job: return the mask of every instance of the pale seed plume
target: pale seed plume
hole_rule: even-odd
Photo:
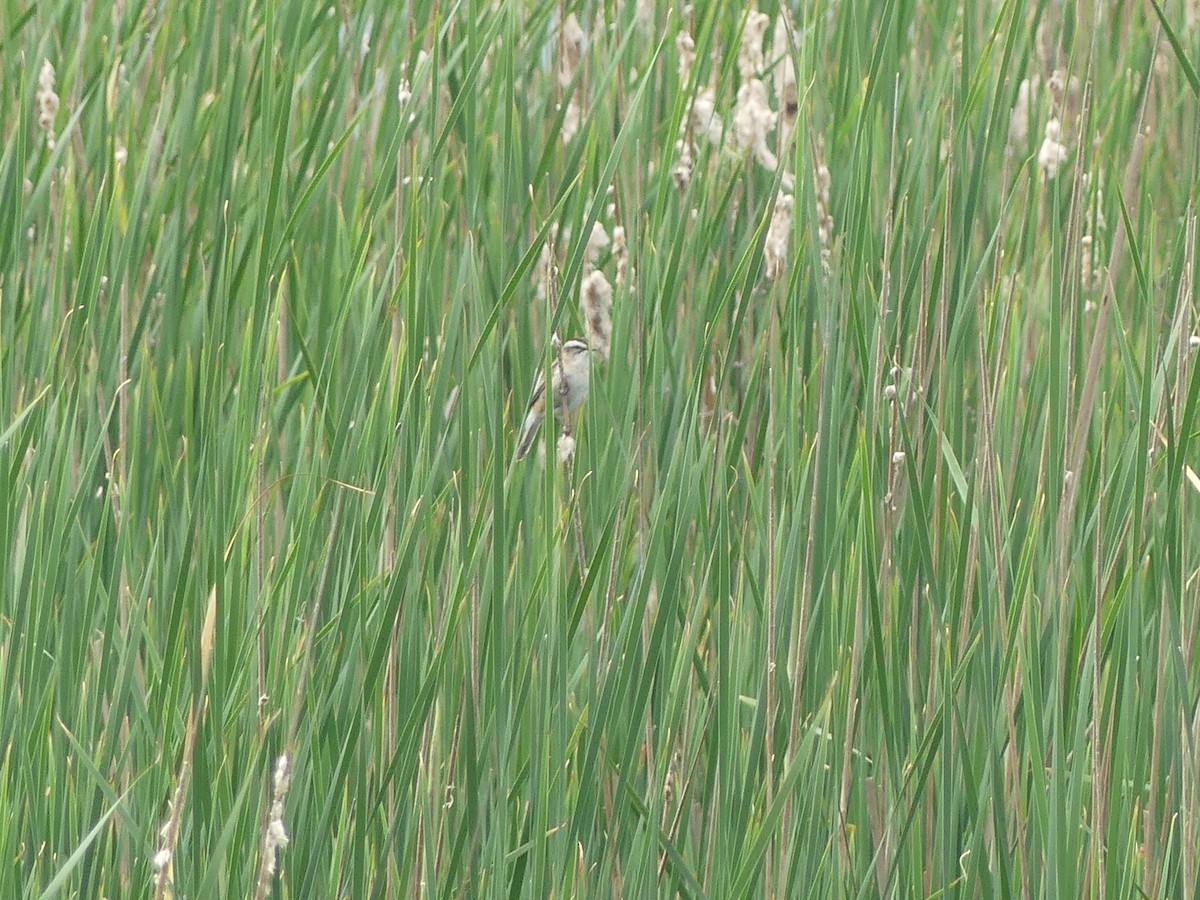
[[[585,276],[581,286],[581,307],[587,330],[589,350],[600,360],[608,360],[610,353],[612,328],[611,315],[613,288],[602,271],[597,269]]]
[[[772,53],[773,74],[775,95],[778,105],[778,141],[779,155],[786,157],[798,114],[798,91],[795,66],[791,49],[795,44],[795,34],[790,14],[786,5],[782,5],[774,27]]]
[[[722,144],[724,135],[724,125],[720,115],[716,112],[716,100],[715,89],[711,87],[705,87],[699,91],[692,102],[690,114],[691,127],[696,133],[704,135],[710,143],[718,146]]]
[[[564,432],[559,435],[557,443],[557,455],[560,462],[565,465],[572,463],[576,449],[576,442],[574,436]]]
[[[615,226],[612,235],[612,250],[616,266],[615,282],[618,287],[627,285],[629,263],[626,233],[624,226]]]
[[[734,119],[735,132],[738,145],[743,150],[750,151],[763,166],[772,171],[778,167],[778,160],[768,145],[767,137],[775,128],[777,116],[769,104],[765,85],[759,78],[753,78],[744,82],[738,91]]]
[[[779,193],[770,225],[764,242],[765,273],[768,280],[776,280],[782,276],[786,270],[788,261],[794,199],[791,194]]]
[[[816,197],[816,212],[819,248],[822,268],[825,275],[829,276],[832,272],[832,246],[834,222],[830,210],[831,174],[825,162],[823,139],[819,139],[814,146],[814,185]]]
[[[570,86],[576,75],[586,44],[586,36],[576,15],[572,12],[564,21],[560,30],[560,50],[558,72],[559,86],[565,89]],[[580,88],[577,86],[571,93],[567,101],[567,107],[563,122],[561,136],[564,143],[569,143],[577,132],[583,113]]]
[[[676,141],[676,149],[680,157],[672,172],[672,177],[677,187],[681,190],[685,189],[690,182],[695,166],[695,146],[686,132]]]
[[[60,107],[60,99],[56,92],[56,73],[53,65],[46,58],[43,62],[39,72],[36,99],[38,114],[38,125],[45,134],[48,149],[54,151],[56,144],[56,137],[54,129],[54,122]]]
[[[1029,124],[1033,109],[1034,98],[1040,86],[1040,77],[1036,74],[1023,80],[1018,89],[1017,99],[1011,111],[1010,116],[1008,138],[1008,150],[1010,154],[1020,153],[1025,148],[1029,132]]]
[[[534,268],[533,275],[536,297],[539,303],[543,303],[547,301],[551,294],[553,282],[557,274],[557,252],[559,237],[559,227],[557,223],[552,223],[549,228],[546,239],[541,250],[538,263]]]
[[[1080,240],[1080,274],[1081,284],[1084,290],[1092,290],[1097,282],[1096,273],[1093,261],[1093,246],[1094,240],[1092,234],[1084,234]]]
[[[1047,122],[1045,129],[1045,136],[1038,155],[1038,164],[1041,171],[1041,182],[1054,179],[1069,156],[1068,148],[1059,141],[1062,132],[1060,120],[1053,118]]]
[[[770,19],[768,15],[752,9],[748,15],[744,26],[738,60],[738,69],[743,81],[756,77],[764,70],[763,41]]]
[[[288,754],[283,754],[278,757],[274,768],[272,798],[266,825],[261,836],[259,873],[255,893],[255,900],[263,900],[269,895],[272,881],[278,866],[278,853],[288,846],[290,839],[283,822],[284,803],[290,786],[291,772],[291,763]]]
[[[682,29],[676,36],[676,47],[678,56],[677,67],[680,87],[686,89],[691,77],[696,58],[695,42],[690,33]]]
[[[609,235],[600,223],[596,221],[593,225],[585,250],[585,271],[594,269],[603,250],[609,246],[611,242]]]

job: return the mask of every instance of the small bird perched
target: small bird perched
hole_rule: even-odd
[[[570,415],[587,397],[589,389],[590,356],[588,344],[581,339],[571,339],[562,344],[551,366],[554,416],[570,425]],[[517,459],[523,458],[531,447],[546,413],[546,393],[544,376],[539,373],[523,424],[522,434],[517,451]]]

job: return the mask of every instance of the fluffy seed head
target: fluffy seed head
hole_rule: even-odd
[[[1029,122],[1032,111],[1033,99],[1040,84],[1040,77],[1036,74],[1028,78],[1024,79],[1019,86],[1016,101],[1011,111],[1008,136],[1008,148],[1011,153],[1016,153],[1025,147],[1029,131]]]
[[[774,26],[772,55],[775,97],[779,105],[778,113],[780,122],[778,140],[781,155],[785,155],[795,124],[798,112],[798,92],[795,67],[792,55],[792,48],[795,42],[794,29],[787,6],[782,4]]]
[[[48,59],[43,61],[41,68],[39,72],[36,99],[38,110],[38,125],[46,134],[47,147],[52,151],[56,145],[56,138],[54,132],[54,121],[60,106],[60,97],[55,93],[56,75],[54,67]]]
[[[679,160],[672,172],[672,177],[676,185],[682,192],[690,182],[695,167],[694,144],[686,134],[676,142],[676,148],[679,153]]]
[[[797,83],[795,67],[792,55],[792,47],[795,42],[794,27],[787,7],[782,4],[774,26],[772,49],[774,86],[777,98],[784,110],[792,109],[797,100]]]
[[[560,32],[560,54],[558,76],[560,86],[567,87],[574,78],[585,47],[585,34],[576,15],[572,12],[563,22]]]
[[[607,360],[610,353],[612,328],[611,313],[613,290],[602,270],[593,270],[583,280],[581,287],[581,306],[588,333],[588,344],[593,352],[602,360]]]
[[[586,39],[585,34],[576,15],[572,13],[564,20],[560,33],[560,54],[558,72],[559,85],[564,88],[568,87],[574,79],[585,47]],[[570,95],[563,121],[561,136],[564,143],[568,143],[578,131],[583,112],[578,86]]]
[[[613,255],[616,261],[616,284],[621,287],[626,283],[628,276],[628,267],[629,263],[626,233],[624,226],[617,226],[613,228],[612,243]]]
[[[681,88],[685,87],[691,76],[696,58],[695,42],[690,33],[685,30],[681,30],[676,37],[676,45],[678,57],[677,64],[677,69]]]
[[[1068,148],[1058,141],[1061,135],[1061,122],[1056,118],[1052,118],[1047,123],[1045,130],[1045,136],[1038,155],[1038,164],[1041,171],[1041,178],[1043,182],[1054,179],[1057,175],[1061,166],[1066,162],[1069,154]]]
[[[724,132],[724,126],[720,116],[716,111],[715,90],[711,87],[707,87],[698,92],[692,103],[690,116],[691,126],[696,133],[705,135],[710,142],[715,145],[720,145],[722,141]]]
[[[742,78],[747,79],[754,77],[763,70],[764,65],[762,45],[764,36],[770,20],[769,16],[756,10],[751,10],[747,16],[743,32],[737,65]]]
[[[782,276],[786,269],[792,224],[792,214],[794,203],[793,195],[781,193],[777,199],[775,208],[764,244],[764,254],[766,269],[766,277],[771,280],[775,280]]]
[[[540,253],[538,263],[533,272],[533,278],[537,300],[541,303],[546,301],[550,298],[557,273],[557,253],[559,233],[559,227],[557,223],[552,223]]]
[[[745,81],[739,89],[734,116],[734,126],[738,146],[744,150],[750,150],[758,161],[772,171],[777,168],[777,159],[767,144],[767,136],[774,130],[777,116],[768,103],[766,88],[761,80],[755,78]]]
[[[560,433],[557,444],[557,455],[560,463],[567,464],[573,461],[576,449],[576,442],[574,436],[568,433]]]
[[[827,276],[832,273],[832,246],[834,223],[830,210],[831,173],[825,163],[824,146],[823,139],[817,139],[814,148],[814,170],[813,179],[816,198],[816,212],[818,241],[823,272]]]
[[[585,263],[587,268],[594,268],[602,251],[611,244],[608,233],[600,223],[596,221],[593,225],[585,250]]]
[[[290,839],[283,822],[284,803],[290,786],[291,769],[289,755],[283,754],[277,758],[274,768],[272,798],[267,824],[262,834],[260,850],[260,865],[255,897],[267,897],[272,879],[277,869],[279,852],[288,846]]]

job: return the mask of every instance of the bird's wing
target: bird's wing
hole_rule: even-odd
[[[533,409],[533,408],[542,397],[545,391],[545,380],[544,373],[539,372],[535,382],[531,396],[527,406],[527,412]]]

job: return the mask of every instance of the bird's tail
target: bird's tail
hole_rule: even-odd
[[[517,451],[517,459],[521,459],[527,455],[536,437],[543,417],[535,410],[530,410],[526,417],[523,425],[522,436]]]

